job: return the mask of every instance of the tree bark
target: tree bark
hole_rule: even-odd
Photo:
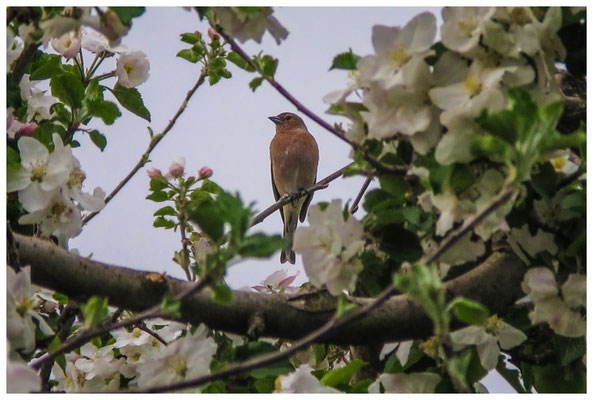
[[[72,297],[86,298],[92,295],[107,297],[110,305],[139,312],[161,302],[164,296],[174,296],[188,288],[191,283],[148,272],[101,263],[74,255],[46,240],[14,234],[15,241],[21,265],[31,265],[33,283],[52,289]],[[204,323],[211,328],[243,335],[247,334],[254,316],[264,317],[259,330],[261,336],[295,340],[320,327],[333,315],[332,307],[313,310],[303,306],[299,296],[268,295],[235,290],[232,305],[222,305],[214,303],[208,290],[204,290],[182,301],[180,321],[195,324]],[[343,345],[362,345],[427,337],[432,334],[432,323],[422,308],[403,294],[391,298],[382,305],[367,315],[330,336],[322,338],[325,342]],[[523,295],[520,286],[526,267],[512,251],[505,247],[498,249],[479,266],[445,284],[448,299],[461,296],[477,301],[484,305],[493,313],[502,313],[517,299]],[[355,303],[364,304],[374,300],[367,298],[351,298]]]

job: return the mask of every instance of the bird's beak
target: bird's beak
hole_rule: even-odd
[[[277,116],[272,116],[267,118],[269,118],[269,119],[277,125],[282,123],[282,119]]]

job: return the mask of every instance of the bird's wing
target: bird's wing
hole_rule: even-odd
[[[313,197],[314,193],[310,193],[305,199],[301,207],[299,219],[301,223],[305,220],[308,209]],[[315,176],[315,183],[317,177]]]
[[[280,198],[281,197],[279,192],[276,186],[274,176],[272,163],[271,166],[271,171],[272,187],[275,200],[276,201],[278,201]],[[284,214],[281,209],[280,212],[282,218],[283,223],[284,221]]]

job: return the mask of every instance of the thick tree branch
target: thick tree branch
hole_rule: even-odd
[[[142,155],[137,163],[128,174],[105,199],[105,205],[117,194],[138,171],[141,168],[149,161],[149,156],[150,154],[158,144],[173,127],[180,116],[185,110],[189,101],[196,91],[204,82],[207,75],[207,73],[203,70],[198,79],[192,88],[187,93],[185,98],[176,113],[161,133],[152,137],[152,138],[146,150]],[[101,210],[88,214],[82,221],[83,225],[87,223],[98,214]]]
[[[31,265],[33,283],[50,288],[70,296],[87,297],[91,295],[107,296],[111,305],[135,311],[142,311],[158,303],[165,296],[174,296],[187,290],[191,283],[166,277],[158,284],[147,278],[148,273],[101,263],[76,256],[45,240],[15,234],[15,240],[22,265]],[[246,335],[250,319],[257,313],[263,313],[266,322],[260,335],[296,340],[321,327],[331,319],[334,310],[313,311],[295,304],[295,296],[265,295],[235,290],[233,303],[227,307],[212,302],[209,290],[204,290],[186,298],[182,303],[180,320],[194,324],[204,323],[211,328]],[[406,295],[398,295],[390,298],[383,304],[344,330],[323,338],[324,341],[340,344],[362,344],[402,340],[429,336],[432,332],[431,321],[420,306],[414,303]],[[493,253],[484,263],[467,273],[446,283],[448,297],[463,296],[482,303],[493,313],[501,313],[523,293],[520,287],[526,268],[514,253],[504,248]],[[360,305],[368,305],[373,299],[353,298]]]

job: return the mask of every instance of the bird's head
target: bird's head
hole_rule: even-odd
[[[276,124],[277,130],[303,129],[307,131],[307,129],[302,119],[297,115],[293,113],[288,112],[284,112],[276,116],[269,117],[270,120]]]

